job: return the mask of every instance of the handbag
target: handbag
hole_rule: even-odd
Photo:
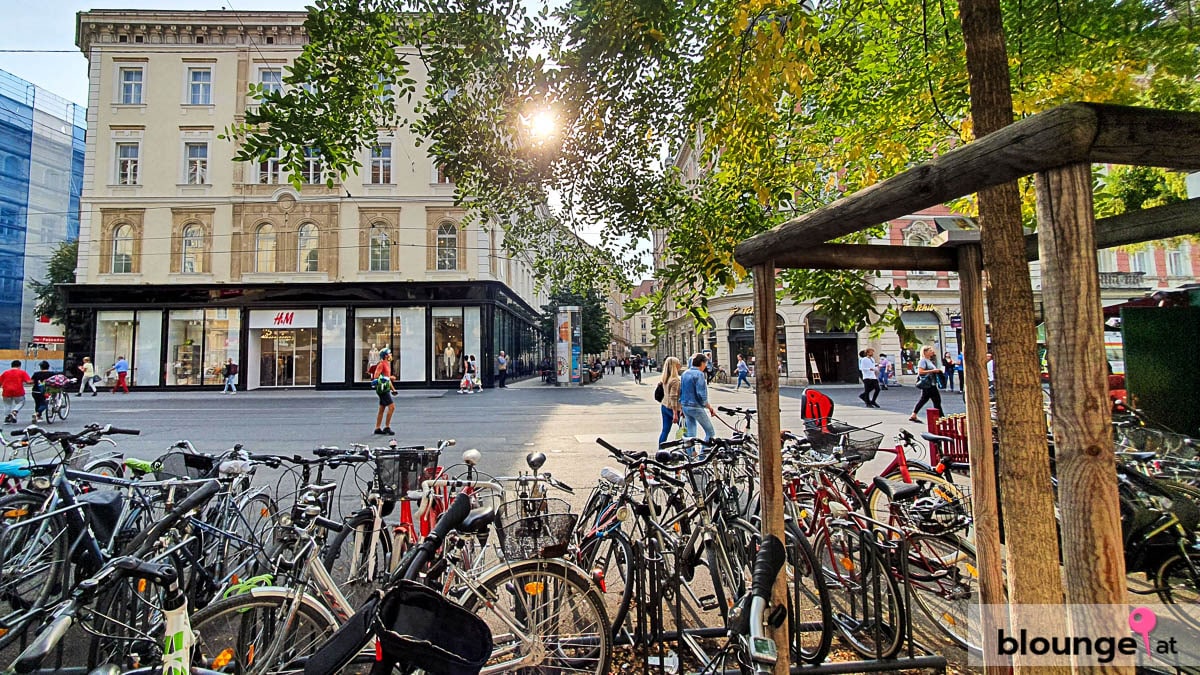
[[[928,374],[924,375],[920,375],[915,384],[916,387],[923,390],[931,389],[935,386],[933,376]]]
[[[661,380],[657,385],[654,393],[654,397],[656,401],[661,403],[664,399],[665,395],[664,388]]]

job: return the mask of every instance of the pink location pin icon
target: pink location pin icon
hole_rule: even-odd
[[[1149,643],[1149,635],[1155,629],[1157,621],[1156,614],[1148,608],[1140,607],[1131,612],[1129,616],[1129,625],[1132,631],[1142,636],[1145,648],[1148,654],[1152,654]]]

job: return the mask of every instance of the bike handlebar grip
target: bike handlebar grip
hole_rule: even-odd
[[[723,406],[718,406],[716,410],[730,414],[736,414],[737,412],[736,410]]]
[[[111,426],[107,428],[106,433],[112,435],[133,435],[135,436],[140,435],[140,430],[119,428]]]
[[[772,588],[786,558],[786,554],[782,543],[779,538],[770,534],[761,545],[755,559],[752,576],[752,592],[754,596],[765,600],[769,600]]]
[[[67,612],[56,617],[19,656],[15,662],[13,667],[16,673],[29,673],[34,672],[45,658],[58,644],[74,623],[73,612]]]
[[[675,439],[673,440],[665,441],[659,444],[659,450],[665,450],[678,447],[682,445],[687,439]]]
[[[323,448],[318,448],[313,451],[315,456],[324,458],[326,457],[330,457],[341,454],[345,452],[337,448],[329,448],[321,447]]]
[[[325,529],[338,533],[342,532],[344,529],[344,524],[319,516],[316,517],[314,522],[319,526]]]
[[[608,450],[611,453],[619,457],[623,456],[622,451],[618,448],[609,443],[602,438],[598,437],[596,440],[597,444]]]

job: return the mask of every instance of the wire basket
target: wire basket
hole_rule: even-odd
[[[930,483],[928,492],[922,496],[896,504],[906,527],[926,534],[937,535],[947,534],[969,528],[973,522],[973,515],[970,489],[965,486],[956,486],[952,491],[940,485]]]
[[[805,434],[815,450],[829,454],[840,452],[844,459],[873,460],[884,437],[880,433],[851,425],[831,418],[805,419]]]
[[[171,451],[155,460],[155,475],[162,480],[171,479],[196,480],[216,476],[216,459],[211,456],[181,451]]]
[[[375,471],[381,497],[386,500],[404,499],[410,491],[419,489],[422,481],[436,478],[439,464],[439,450],[427,450],[422,447],[381,451],[375,455]]]
[[[495,527],[501,548],[506,559],[512,561],[540,558],[559,557],[567,553],[578,515],[570,512],[570,505],[562,499],[550,498],[520,499],[500,504],[495,522]]]

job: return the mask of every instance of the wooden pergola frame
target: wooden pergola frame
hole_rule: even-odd
[[[784,538],[776,326],[775,271],[780,268],[951,271],[959,273],[962,302],[968,436],[982,605],[1026,604],[1021,597],[1006,597],[1002,572],[996,475],[987,382],[982,250],[974,241],[939,248],[830,244],[830,240],[985,189],[1035,174],[1040,234],[1026,237],[1028,260],[1042,260],[1042,288],[1050,362],[1071,365],[1057,370],[1052,386],[1059,501],[1063,513],[1090,514],[1062,527],[1066,601],[1077,605],[1125,603],[1125,577],[1103,345],[1103,323],[1095,250],[1200,232],[1200,199],[1094,221],[1091,164],[1100,163],[1149,166],[1180,170],[1200,170],[1200,114],[1097,104],[1078,103],[1061,106],[1018,122],[882,182],[743,241],[735,250],[736,261],[754,273],[755,349],[761,355],[756,386],[759,421],[762,531]],[[1021,491],[1005,486],[1003,498],[1006,531],[1022,532]],[[775,673],[789,672],[784,649]],[[776,636],[777,644],[788,644],[785,625]],[[1024,485],[1022,491],[1051,490],[1051,486]],[[786,601],[777,582],[775,602]],[[1007,392],[1002,387],[996,394],[1002,406]],[[1057,547],[1046,547],[1046,557],[1057,555]]]

